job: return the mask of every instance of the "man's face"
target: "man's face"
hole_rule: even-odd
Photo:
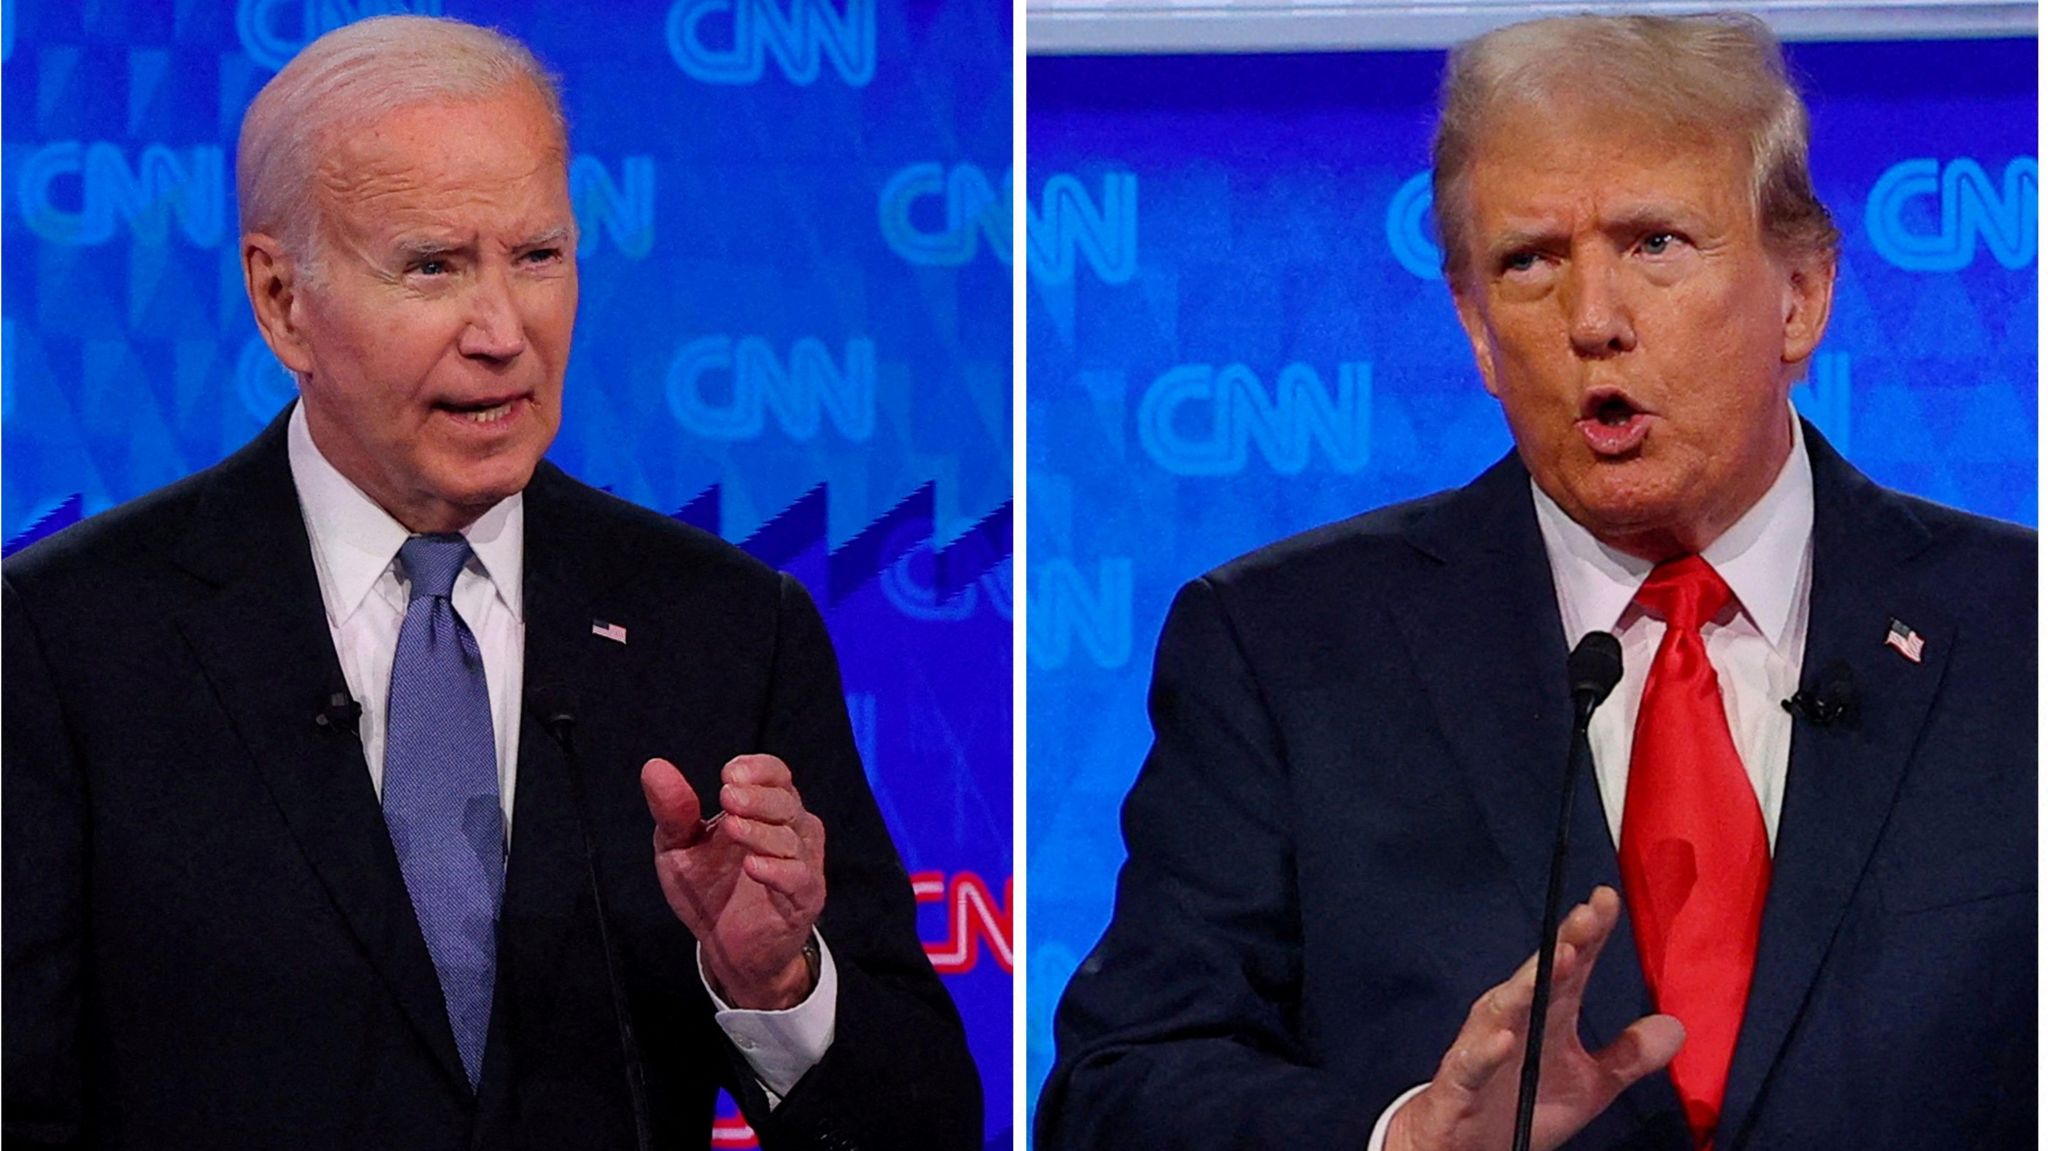
[[[1825,258],[1794,263],[1767,252],[1747,188],[1747,160],[1739,144],[1704,142],[1584,115],[1509,117],[1483,138],[1466,182],[1467,264],[1452,290],[1486,387],[1503,405],[1519,453],[1540,487],[1574,519],[1610,545],[1655,560],[1702,549],[1768,490],[1791,448],[1788,389],[1825,327],[1834,269]]]
[[[455,530],[525,486],[559,426],[563,382],[577,302],[576,236],[561,144],[539,95],[520,83],[487,100],[408,107],[328,141],[314,189],[319,214],[318,275],[296,274],[284,337],[271,343],[298,374],[310,432],[325,456],[347,477],[413,531]]]

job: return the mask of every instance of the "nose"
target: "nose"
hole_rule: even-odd
[[[1583,358],[1600,359],[1634,350],[1637,341],[1632,316],[1621,280],[1621,271],[1615,259],[1598,253],[1574,253],[1567,270],[1564,297],[1571,343],[1575,352]]]
[[[457,346],[463,355],[473,358],[501,362],[512,360],[525,351],[526,343],[522,322],[506,276],[502,270],[492,269],[478,276],[470,298],[470,314]]]

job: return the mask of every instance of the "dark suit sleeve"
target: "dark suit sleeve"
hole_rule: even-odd
[[[73,755],[42,644],[11,579],[0,579],[4,661],[4,739],[0,739],[1,814],[4,818],[4,928],[4,1122],[6,1147],[61,1146],[80,1142],[85,1109],[81,1035],[84,1006],[85,892],[85,797],[81,768]]]
[[[771,1113],[750,1072],[736,1076],[743,1106],[765,1149],[804,1147],[934,1149],[980,1147],[982,1132],[981,1082],[970,1057],[958,1015],[918,941],[911,887],[868,786],[853,740],[835,655],[819,614],[800,584],[783,576],[772,692],[761,749],[788,762],[805,805],[825,824],[827,903],[817,927],[833,951],[839,981],[834,1041],[824,1057]]]
[[[1290,828],[1296,818],[1314,818],[1291,810],[1287,762],[1276,726],[1215,587],[1205,579],[1184,587],[1170,611],[1158,648],[1149,705],[1156,739],[1122,812],[1128,859],[1120,875],[1112,923],[1067,988],[1056,1018],[1057,1057],[1036,1115],[1039,1148],[1255,1148],[1364,1146],[1384,1100],[1361,1100],[1313,1063],[1297,1015],[1301,976],[1300,933]]]

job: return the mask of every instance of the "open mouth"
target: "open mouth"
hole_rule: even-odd
[[[1592,406],[1591,417],[1602,424],[1612,427],[1625,425],[1638,411],[1623,395],[1615,394],[1600,400]]]
[[[1647,434],[1650,414],[1641,408],[1625,393],[1617,389],[1603,388],[1589,393],[1584,400],[1577,426],[1596,455],[1607,457],[1623,456],[1636,450]]]
[[[517,396],[506,398],[489,398],[465,403],[445,402],[438,405],[439,409],[465,423],[482,426],[500,423],[513,415],[516,407],[525,397]]]

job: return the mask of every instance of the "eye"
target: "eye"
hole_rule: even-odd
[[[1652,256],[1661,256],[1667,254],[1684,241],[1677,233],[1665,231],[1650,234],[1641,241],[1640,248],[1646,254]]]
[[[1530,250],[1521,250],[1508,253],[1500,260],[1500,269],[1504,274],[1525,273],[1535,268],[1540,260],[1538,254]]]
[[[444,258],[436,257],[431,257],[418,260],[412,266],[411,270],[414,274],[435,277],[443,276],[450,271],[450,262]]]
[[[531,250],[524,254],[522,258],[527,264],[545,264],[555,262],[562,258],[563,249],[555,247],[550,247]]]

